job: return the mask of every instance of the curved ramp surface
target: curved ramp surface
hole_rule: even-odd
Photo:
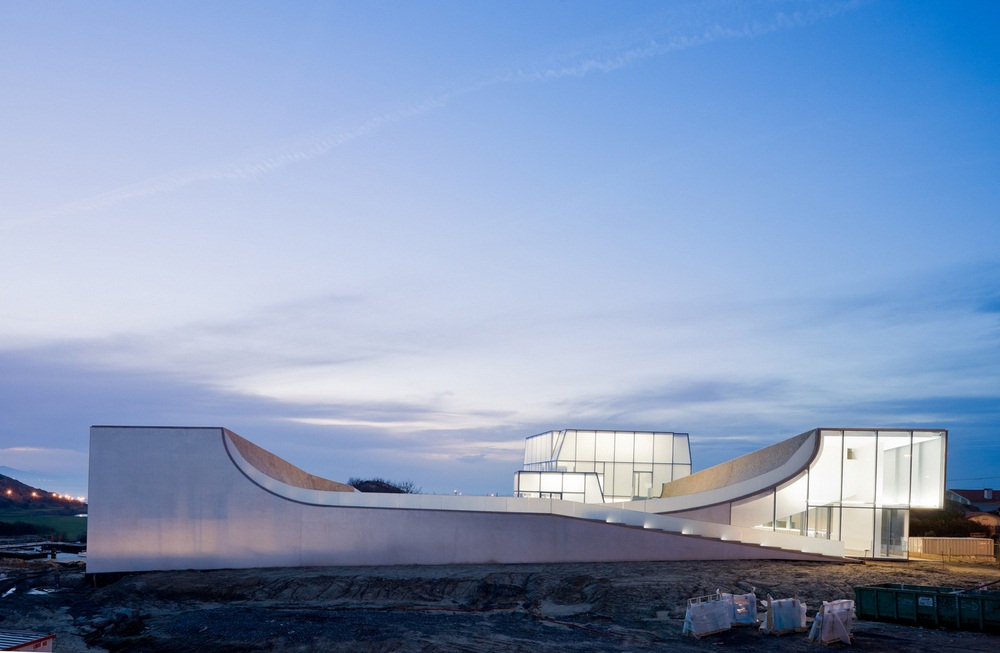
[[[701,509],[718,504],[730,502],[767,490],[792,479],[808,467],[818,454],[820,442],[819,429],[815,429],[794,437],[663,485],[661,497],[647,501],[649,511],[657,512],[670,512]]]
[[[225,445],[235,463],[239,464],[235,456],[245,464],[240,467],[246,471],[251,469],[281,484],[309,490],[325,492],[356,492],[355,488],[350,485],[322,478],[306,472],[227,429],[222,429]]]

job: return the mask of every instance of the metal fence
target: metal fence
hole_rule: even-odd
[[[914,558],[996,560],[997,555],[995,541],[989,538],[958,538],[936,537],[910,537],[908,543],[909,557]]]

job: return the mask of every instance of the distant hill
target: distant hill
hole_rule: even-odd
[[[4,465],[0,465],[0,476],[4,475],[31,483],[35,477],[41,476],[36,472],[32,472],[24,470],[12,468]]]
[[[86,519],[76,516],[87,513],[87,504],[81,501],[39,488],[33,487],[8,476],[0,474],[0,535],[19,535],[23,534],[38,535],[61,540],[81,540],[86,538]]]
[[[20,508],[25,509],[43,509],[47,512],[54,510],[71,514],[86,512],[87,504],[72,498],[28,485],[8,476],[0,474],[0,509]]]

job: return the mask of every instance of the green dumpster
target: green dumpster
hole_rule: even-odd
[[[950,628],[959,630],[1000,632],[1000,592],[975,589],[948,588],[885,583],[869,586],[855,587],[855,608],[857,617],[861,619]]]

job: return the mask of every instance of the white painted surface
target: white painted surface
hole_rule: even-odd
[[[769,558],[814,559],[800,550],[841,556],[840,544],[622,509],[546,499],[374,494],[317,491],[291,486],[266,476],[240,457],[220,428],[92,427],[87,571],[93,573],[147,570],[233,568],[283,566],[488,563]],[[740,539],[769,547],[741,544]]]

